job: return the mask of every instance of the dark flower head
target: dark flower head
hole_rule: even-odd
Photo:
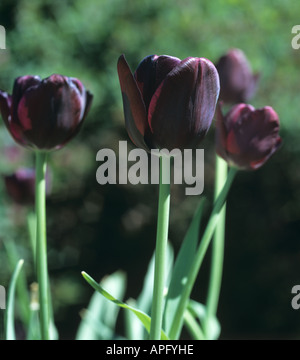
[[[91,105],[92,99],[92,95],[87,91],[79,80],[74,78],[70,78],[60,75],[54,75],[42,80],[37,76],[23,76],[16,79],[14,84],[12,96],[0,91],[0,111],[5,124],[15,141],[19,144],[27,148],[43,150],[52,150],[61,148],[77,134],[88,111]]]
[[[229,103],[233,104],[246,102],[252,98],[256,90],[259,77],[259,74],[253,74],[248,61],[244,53],[239,49],[230,49],[228,53],[219,59],[216,65],[220,79],[220,99],[225,103]]]
[[[231,109],[225,117],[222,113],[221,106],[218,106],[216,128],[216,146],[218,155],[228,162],[230,166],[234,166],[246,170],[255,170],[262,166],[279,147],[282,141],[279,135],[279,119],[277,113],[270,107],[265,107],[261,109],[256,109],[250,105],[244,104],[238,104]]]
[[[142,61],[133,75],[123,55],[118,60],[118,72],[122,93],[126,127],[129,135],[134,144],[149,151],[154,148],[165,148],[171,150],[175,148],[182,149],[197,145],[207,133],[212,121],[219,92],[219,79],[217,71],[214,66],[209,60],[202,58],[189,58],[182,60],[174,57],[153,55],[147,57]]]
[[[35,170],[30,168],[20,168],[12,174],[3,176],[7,193],[12,199],[16,204],[23,205],[33,205],[35,201]],[[46,193],[49,194],[51,190],[51,174],[49,170],[47,170],[46,175]]]

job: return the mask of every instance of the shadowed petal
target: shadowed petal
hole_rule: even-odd
[[[125,59],[124,54],[119,58],[117,67],[122,94],[124,111],[125,119],[125,123],[128,134],[135,145],[149,151],[149,147],[145,144],[144,137],[145,133],[148,127],[146,111],[144,103],[139,89],[128,65]]]

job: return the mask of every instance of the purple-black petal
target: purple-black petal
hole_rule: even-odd
[[[156,144],[160,148],[164,147],[169,149],[193,147],[202,139],[209,129],[214,114],[219,92],[219,79],[218,74],[213,64],[209,61],[205,59],[195,58],[188,58],[184,60],[169,73],[153,95],[149,108],[148,119],[153,137]]]
[[[135,79],[140,90],[146,107],[147,113],[153,95],[158,87],[168,74],[175,67],[180,64],[181,60],[175,57],[164,55],[159,56],[155,55],[151,55],[143,59],[139,65],[134,75]]]

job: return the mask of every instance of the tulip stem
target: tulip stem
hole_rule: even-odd
[[[225,231],[226,213],[226,203],[225,203],[220,213],[218,223],[216,227],[212,243],[211,272],[207,300],[207,312],[205,324],[206,339],[210,339],[210,325],[215,317],[216,317],[219,300],[223,272],[224,254]],[[216,155],[216,163],[215,186],[215,202],[226,181],[228,168],[227,164],[223,159]]]
[[[158,213],[157,232],[155,256],[154,284],[151,317],[150,340],[160,340],[161,336],[163,312],[164,300],[165,274],[166,266],[166,257],[168,237],[170,202],[170,181],[164,184],[163,178],[164,162],[170,160],[169,158],[165,158],[161,155],[160,160],[160,172],[159,195]]]
[[[37,151],[36,154],[36,220],[37,224],[36,241],[36,258],[37,276],[39,287],[40,320],[42,340],[49,340],[49,305],[48,282],[47,248],[46,229],[46,179],[45,181],[47,162],[47,153]]]
[[[185,285],[182,291],[181,297],[176,312],[176,316],[173,321],[169,334],[169,338],[172,340],[176,340],[179,336],[183,323],[184,313],[186,308],[201,266],[217,224],[219,219],[220,213],[226,200],[229,191],[238,169],[231,168],[228,175],[226,182],[216,201],[205,230],[197,250],[189,272],[187,278]]]

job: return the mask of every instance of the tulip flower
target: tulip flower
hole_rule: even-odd
[[[190,57],[183,60],[173,57],[152,55],[143,59],[133,75],[123,55],[118,60],[118,72],[122,93],[126,127],[129,135],[135,145],[149,151],[154,148],[171,150],[175,148],[183,149],[195,146],[203,139],[211,124],[215,112],[215,108],[219,93],[219,77],[215,67],[208,59]]]
[[[245,102],[251,99],[255,92],[257,87],[257,83],[259,78],[259,74],[253,74],[248,61],[244,53],[239,49],[231,49],[228,53],[221,57],[216,64],[220,79],[220,99],[225,103],[229,103],[233,104]]]
[[[92,95],[87,91],[79,80],[55,74],[43,80],[37,76],[23,76],[16,79],[14,84],[12,96],[0,90],[0,111],[5,124],[15,141],[19,144],[27,148],[49,151],[61,148],[77,134],[90,107],[92,99]]]
[[[78,132],[91,106],[92,96],[78,79],[55,74],[43,80],[37,76],[23,76],[16,79],[14,85],[12,95],[0,91],[0,111],[5,124],[15,141],[22,146],[35,151],[36,157],[35,190],[36,226],[36,268],[39,287],[41,336],[44,341],[50,339],[50,328],[48,272],[46,228],[46,180],[47,156],[49,151],[59,149],[71,140]]]
[[[257,169],[262,166],[279,147],[282,141],[278,134],[279,130],[279,119],[277,113],[269,106],[256,110],[253,106],[245,104],[238,104],[231,109],[226,116],[223,115],[220,106],[217,112],[216,133],[216,139],[217,153],[232,166],[242,169],[249,170]]]

